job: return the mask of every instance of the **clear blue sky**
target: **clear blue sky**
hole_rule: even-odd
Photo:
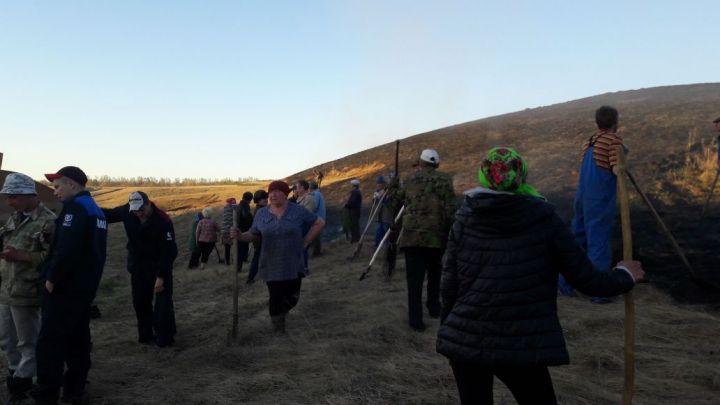
[[[2,168],[24,172],[36,178],[67,164],[80,165],[90,176],[245,177],[276,178],[398,138],[479,118],[614,91],[665,85],[720,81],[718,1],[356,1],[130,1],[10,1],[0,0],[0,152],[6,153]]]

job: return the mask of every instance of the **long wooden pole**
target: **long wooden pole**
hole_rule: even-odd
[[[685,266],[691,274],[691,276],[697,280],[701,280],[699,278],[690,264],[683,251],[669,229],[665,224],[644,192],[640,188],[631,172],[625,169],[625,173],[628,177],[636,190],[641,197],[648,208],[650,210],[660,226],[662,230],[673,246],[676,252]]]
[[[235,256],[238,263],[236,265],[236,271],[232,272],[234,279],[233,302],[233,319],[231,335],[233,341],[235,341],[237,337],[238,325],[238,314],[239,310],[238,307],[239,285],[239,273],[241,266],[240,260],[238,256],[238,246],[239,240],[231,240],[231,241],[235,246],[233,250],[236,252]],[[237,226],[239,227],[237,209],[233,208],[233,222],[232,227]]]
[[[635,311],[634,300],[632,291],[625,294],[624,344],[624,383],[622,401],[623,405],[631,405],[634,392],[635,368]],[[626,168],[626,163],[623,148],[618,146],[617,151],[618,162],[613,169],[617,179],[618,197],[620,205],[620,210],[622,230],[623,248],[623,256],[624,260],[632,260],[632,233],[631,228],[629,200],[625,176]]]
[[[396,140],[395,157],[395,166],[394,168],[395,172],[395,176],[398,176],[399,178],[399,156],[400,140]]]

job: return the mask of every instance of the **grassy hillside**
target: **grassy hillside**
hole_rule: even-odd
[[[526,157],[530,167],[529,181],[543,193],[560,198],[570,198],[574,192],[581,143],[595,131],[594,112],[601,105],[612,105],[620,110],[620,133],[631,152],[628,158],[630,166],[642,183],[652,182],[666,174],[657,170],[660,162],[685,150],[689,136],[693,133],[693,143],[708,142],[713,136],[712,120],[720,115],[720,83],[672,86],[610,93],[473,121],[401,139],[400,156],[400,172],[403,177],[411,173],[411,166],[423,148],[434,148],[440,153],[441,169],[454,175],[456,192],[476,186],[475,177],[479,162],[487,150],[494,146],[507,146],[515,148]],[[345,194],[339,190],[346,186],[345,181],[355,177],[363,180],[363,191],[371,191],[373,179],[380,174],[387,174],[394,164],[395,142],[386,144],[337,159],[292,175],[290,178],[311,178],[314,169],[324,170],[327,193],[332,201],[340,202]],[[397,134],[400,139],[405,134]]]
[[[126,265],[125,234],[120,224],[110,226],[108,259],[97,300],[105,316],[92,323],[94,350],[89,390],[96,404],[452,404],[458,401],[450,366],[433,350],[438,321],[428,322],[428,330],[421,334],[408,329],[404,261],[400,258],[394,279],[383,281],[381,263],[376,264],[368,280],[356,280],[369,259],[370,236],[365,240],[366,249],[356,263],[347,260],[355,248],[338,239],[325,242],[325,255],[310,261],[311,275],[304,279],[299,306],[289,315],[287,337],[271,334],[266,289],[262,282],[240,287],[240,335],[237,342],[230,342],[232,273],[213,256],[207,270],[185,270],[189,255],[186,244],[192,211],[208,206],[221,206],[226,198],[267,186],[255,183],[246,187],[208,186],[173,188],[140,188],[174,217],[180,253],[175,268],[175,298],[178,327],[177,346],[166,350],[138,344]],[[471,122],[403,139],[401,146],[401,176],[406,176],[421,149],[431,147],[441,152],[442,169],[455,175],[456,192],[475,186],[474,175],[483,152],[494,145],[514,146],[527,157],[531,170],[530,181],[557,204],[564,217],[569,217],[580,143],[594,131],[593,112],[602,103],[620,108],[622,133],[631,151],[629,166],[685,250],[692,264],[708,276],[718,276],[717,236],[720,232],[720,198],[714,199],[707,214],[700,219],[699,210],[717,168],[709,141],[713,134],[708,122],[720,114],[720,84],[701,84],[612,93]],[[690,279],[640,200],[634,195],[632,212],[636,257],[642,259],[652,283],[639,286],[635,294],[637,317],[636,404],[716,404],[720,395],[720,354],[716,340],[720,333],[720,290]],[[561,404],[619,404],[623,376],[622,300],[603,306],[593,305],[585,298],[559,298],[558,307],[573,364],[550,369]],[[394,146],[392,142],[291,175],[289,179],[312,178],[313,168],[324,170],[323,192],[335,209],[346,198],[348,179],[360,178],[368,207],[375,176],[387,173],[393,166]],[[95,189],[95,197],[102,206],[122,205],[133,188]],[[515,403],[507,390],[498,382],[495,397],[497,404]],[[325,233],[332,239],[335,220],[333,216]]]

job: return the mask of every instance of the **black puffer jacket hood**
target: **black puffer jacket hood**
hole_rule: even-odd
[[[506,235],[510,233],[519,233],[539,223],[547,221],[555,212],[554,206],[539,198],[514,194],[500,193],[481,188],[466,191],[464,203],[456,214],[456,221],[461,222],[467,227],[480,231],[488,236],[497,235]]]

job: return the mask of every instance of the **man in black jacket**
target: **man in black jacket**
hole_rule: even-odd
[[[90,366],[91,339],[89,326],[90,316],[90,306],[95,296],[101,277],[106,257],[107,225],[103,213],[85,188],[87,177],[81,169],[69,165],[52,174],[46,174],[46,178],[53,183],[56,195],[63,203],[63,208],[56,221],[54,236],[43,273],[45,280],[42,299],[42,324],[36,349],[38,389],[33,393],[37,404],[56,404],[63,385],[63,398],[72,403],[80,403],[85,396],[85,385]]]
[[[129,203],[115,208],[102,210],[109,223],[122,222],[128,237],[127,247],[128,251],[127,268],[131,275],[132,299],[138,323],[138,342],[145,344],[156,343],[160,348],[173,345],[176,332],[174,306],[172,297],[173,287],[172,269],[177,253],[173,223],[167,214],[155,206],[144,192],[137,191],[130,194]],[[153,293],[155,304],[153,310]]]

